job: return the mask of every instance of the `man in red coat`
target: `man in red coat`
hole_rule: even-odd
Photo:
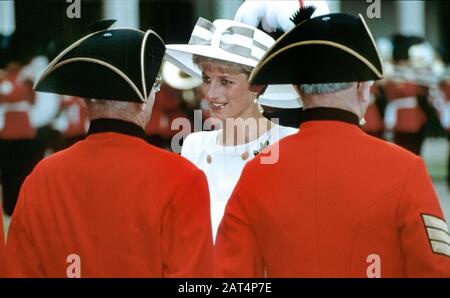
[[[61,53],[47,68],[36,85],[36,90],[86,98],[86,102],[91,124],[86,139],[43,160],[26,179],[21,189],[17,206],[11,221],[6,247],[7,263],[7,275],[11,277],[208,277],[212,272],[212,244],[207,183],[204,174],[193,165],[175,154],[164,151],[146,143],[144,128],[149,119],[155,93],[159,87],[154,84],[165,50],[164,44],[158,35],[150,30],[146,32],[130,29],[108,29],[110,23],[106,21],[95,26],[95,32],[74,43]]]
[[[359,128],[370,97],[370,81],[382,78],[382,66],[373,38],[362,17],[357,18],[346,14],[332,14],[309,19],[307,13],[302,12],[294,19],[298,25],[278,40],[255,69],[250,78],[252,85],[280,84],[287,83],[296,85],[303,100],[305,109],[298,134],[286,138],[278,143],[279,159],[274,163],[266,163],[271,148],[247,164],[229,201],[217,235],[215,257],[215,276],[226,277],[428,277],[450,276],[450,237],[440,206],[424,164],[420,158],[399,147],[368,135]]]

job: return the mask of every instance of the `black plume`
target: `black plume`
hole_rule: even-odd
[[[308,5],[301,8],[294,13],[290,19],[295,25],[297,25],[306,20],[311,18],[311,17],[314,13],[317,7]]]

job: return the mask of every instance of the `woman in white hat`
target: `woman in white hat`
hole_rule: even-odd
[[[167,45],[166,59],[191,75],[202,78],[202,90],[206,100],[211,117],[215,118],[222,128],[217,130],[191,133],[185,140],[181,154],[205,172],[208,180],[211,201],[211,215],[214,239],[225,209],[226,204],[246,162],[250,160],[265,147],[288,135],[296,133],[297,129],[281,126],[263,117],[261,109],[257,101],[256,94],[249,90],[248,78],[252,70],[265,53],[275,42],[269,35],[253,27],[236,21],[221,19],[211,22],[200,17],[187,45]],[[301,106],[298,96],[291,85],[274,85],[267,88],[262,97],[270,105],[283,108],[297,108]]]

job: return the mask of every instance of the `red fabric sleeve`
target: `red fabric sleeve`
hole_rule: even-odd
[[[36,248],[32,233],[31,232],[31,222],[33,219],[33,212],[30,202],[29,197],[32,193],[29,178],[23,183],[19,196],[18,201],[9,226],[6,248],[6,271],[7,277],[45,277],[45,273],[41,264]]]
[[[403,194],[398,203],[397,214],[397,224],[400,231],[400,239],[403,253],[405,257],[405,272],[408,277],[450,277],[450,237],[448,231],[448,227],[444,219],[442,211],[431,181],[422,160],[418,156],[414,161],[408,178],[404,186]]]
[[[190,178],[186,177],[184,183],[177,191],[174,197],[163,212],[161,238],[162,252],[164,271],[164,277],[210,277],[212,273],[213,250],[212,233],[210,214],[209,192],[206,178],[202,171],[196,171]]]
[[[249,219],[245,211],[250,209],[245,207],[245,203],[249,204],[251,201],[247,194],[240,189],[238,184],[227,204],[224,216],[218,230],[215,249],[215,265],[214,276],[230,278],[232,277],[251,278],[261,278],[265,276],[265,268],[262,256],[255,237],[250,227]]]

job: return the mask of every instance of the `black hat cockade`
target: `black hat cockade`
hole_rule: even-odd
[[[40,77],[34,88],[38,91],[96,99],[104,99],[137,102],[146,102],[159,71],[165,51],[165,45],[161,38],[152,30],[144,31],[128,28],[107,29],[116,21],[112,20],[104,20],[90,26],[91,33],[78,40],[63,51],[52,61]]]
[[[324,15],[318,17],[310,18],[315,8],[306,7],[291,18],[297,24],[294,28],[283,35],[266,53],[252,72],[249,80],[252,85],[283,84],[309,84],[332,83],[377,80],[383,77],[382,62],[372,35],[361,15],[357,18],[348,14],[341,13]]]

